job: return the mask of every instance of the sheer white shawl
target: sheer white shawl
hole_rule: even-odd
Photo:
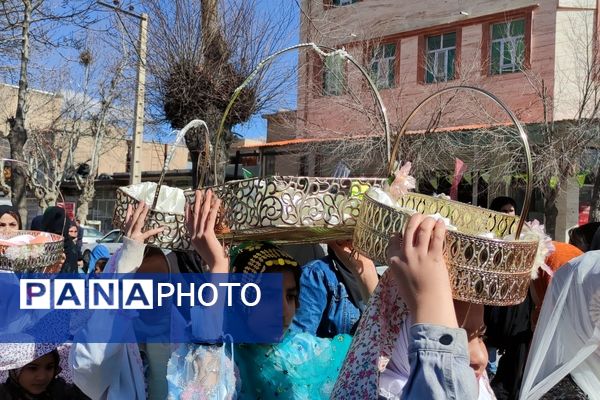
[[[520,399],[538,399],[569,374],[580,388],[593,400],[600,400],[600,251],[591,251],[569,262],[555,273],[550,287],[545,296],[539,320],[534,336],[525,371]]]

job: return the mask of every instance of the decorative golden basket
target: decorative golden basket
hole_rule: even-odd
[[[0,233],[0,240],[5,240],[22,235],[30,235],[37,238],[43,235],[47,235],[49,240],[44,243],[37,243],[13,245],[0,244],[0,270],[11,271],[17,273],[53,273],[58,271],[53,268],[61,259],[63,252],[63,248],[64,240],[62,236],[50,233],[35,231],[21,230],[8,233]]]
[[[279,243],[295,243],[318,242],[336,239],[351,238],[365,191],[372,187],[382,187],[384,179],[368,178],[331,178],[275,176],[266,178],[254,178],[229,182],[211,188],[222,201],[223,206],[220,220],[225,229],[217,232],[218,237],[236,242],[251,240],[268,240]],[[186,193],[191,203],[195,200],[194,192],[190,191]]]
[[[511,235],[516,238],[520,238],[528,208],[532,189],[531,179],[527,179],[527,189],[521,217],[512,216],[442,198],[410,193],[401,197],[396,204],[405,210],[390,207],[376,200],[368,192],[364,197],[353,238],[355,250],[379,262],[387,263],[386,252],[390,237],[394,232],[402,233],[411,214],[417,212],[432,215],[437,213],[450,220],[450,224],[456,227],[457,231],[448,230],[444,253],[455,299],[480,304],[504,306],[521,303],[526,297],[539,244],[539,240],[515,240],[493,239],[477,236],[485,232],[491,232],[501,238]],[[494,101],[506,111],[519,131],[525,149],[527,165],[527,175],[531,176],[531,158],[527,135],[522,126],[511,111],[497,98],[489,92],[478,88],[465,86],[457,86],[443,89],[426,98],[411,113],[403,125],[398,136],[393,150],[395,154],[399,146],[399,141],[415,113],[440,94],[458,90],[467,90],[482,94]],[[389,171],[391,176],[393,167],[390,162]]]
[[[128,206],[135,208],[142,201],[151,206],[144,225],[144,230],[160,227],[165,227],[162,232],[148,239],[148,245],[171,250],[188,250],[192,249],[190,240],[185,223],[185,207],[186,197],[183,189],[170,187],[163,184],[165,176],[178,144],[182,141],[189,129],[203,127],[207,142],[209,135],[208,128],[205,122],[201,120],[193,120],[178,132],[172,148],[165,161],[158,183],[150,182],[145,182],[118,188],[116,192],[116,202],[113,217],[113,225],[118,229],[124,230],[126,221]]]
[[[279,243],[315,243],[338,239],[351,239],[364,193],[371,187],[381,187],[385,180],[381,179],[359,177],[353,178],[274,176],[233,181],[210,187],[223,202],[220,220],[225,229],[217,233],[220,238],[238,242],[250,240],[268,240]],[[258,66],[235,91],[223,115],[214,143],[214,149],[219,143],[219,137],[223,133],[227,115],[241,92],[263,67],[282,54],[300,48],[310,48],[325,56],[339,54],[356,67],[367,81],[373,93],[384,122],[384,130],[388,160],[391,154],[389,122],[381,97],[368,72],[345,51],[308,43],[304,43],[281,50],[261,61]],[[188,201],[193,202],[195,197],[194,191],[187,192]],[[214,171],[217,171],[217,157],[214,156]],[[331,52],[326,54],[323,49]]]

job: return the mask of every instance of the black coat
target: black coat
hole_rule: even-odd
[[[58,207],[49,207],[44,213],[42,217],[41,229],[46,232],[62,235],[64,239],[64,251],[66,259],[61,270],[62,273],[78,273],[78,262],[79,256],[77,247],[75,243],[69,235],[68,231],[72,223],[66,216],[65,209]]]

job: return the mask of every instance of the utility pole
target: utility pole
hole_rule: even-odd
[[[123,9],[118,6],[118,1],[114,2],[114,6],[98,0],[98,4],[130,16],[137,18],[140,22],[139,28],[137,74],[136,93],[134,113],[134,125],[131,151],[132,150],[129,176],[130,174],[130,184],[136,184],[141,182],[141,164],[140,160],[142,151],[143,135],[145,96],[146,56],[148,25],[148,16],[145,12],[139,15],[133,12],[131,7],[127,10]]]

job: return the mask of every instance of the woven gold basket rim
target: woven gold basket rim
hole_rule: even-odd
[[[482,237],[454,230],[448,230],[445,238],[444,255],[455,299],[478,304],[504,306],[521,303],[526,295],[526,290],[529,286],[531,271],[537,251],[538,241],[521,239],[512,240]],[[409,208],[395,208],[381,202],[366,192],[354,233],[354,244],[357,251],[378,262],[387,263],[387,247],[393,233],[390,229],[399,229],[401,234],[414,210]],[[456,202],[462,207],[467,206],[474,209],[477,207]],[[446,203],[446,199],[435,199]],[[433,197],[418,194],[421,197]]]
[[[218,196],[224,192],[226,196],[221,196],[226,211],[218,217],[227,229],[226,233],[217,230],[217,238],[241,243],[246,240],[267,240],[279,243],[293,244],[312,243],[338,239],[351,238],[364,194],[373,186],[381,186],[385,180],[380,178],[368,177],[312,177],[283,175],[256,177],[226,182],[220,185],[213,185],[202,189],[210,189]],[[279,212],[268,218],[256,211],[261,201],[252,202],[252,208],[246,201],[249,197],[267,199],[277,204]],[[315,220],[301,216],[304,205],[311,204],[315,200],[322,208]],[[196,190],[186,190],[185,195],[188,202],[193,202]],[[322,201],[328,196],[344,198],[342,203]],[[248,218],[237,218],[235,213],[252,212]],[[288,202],[297,195],[304,196],[298,204]],[[355,187],[365,190],[355,194],[350,191]],[[322,215],[332,217],[338,221],[333,223]],[[277,188],[278,185],[287,185],[283,188]],[[286,218],[286,213],[295,216]],[[281,197],[276,196],[272,193],[280,193]]]
[[[18,272],[34,270],[44,270],[59,261],[64,251],[63,244],[65,239],[60,235],[47,232],[31,230],[20,230],[11,232],[0,232],[0,240],[7,239],[21,235],[26,235],[39,236],[42,234],[50,236],[50,240],[44,243],[33,243],[14,245],[10,245],[0,244],[0,270]],[[44,253],[34,257],[30,257],[23,259],[12,259],[6,256],[5,252],[10,248],[15,248],[17,247],[21,249],[25,248],[32,249],[38,249]],[[16,266],[20,264],[25,266]]]

